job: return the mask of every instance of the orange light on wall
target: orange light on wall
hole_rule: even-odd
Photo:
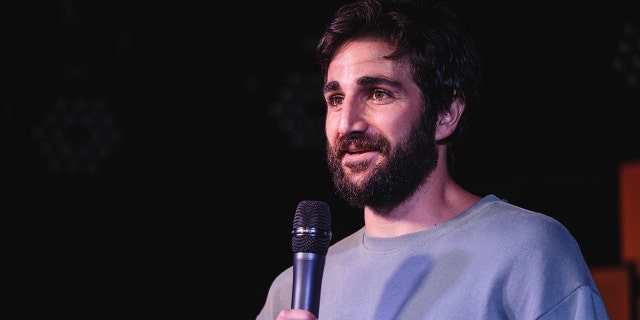
[[[619,175],[620,191],[620,237],[622,261],[634,263],[636,266],[640,266],[640,161],[624,162],[620,167]]]
[[[640,182],[640,160],[623,163],[620,167],[619,175],[620,199],[620,242],[622,259],[623,263],[630,263],[634,265],[636,270],[635,279],[636,284],[640,282]],[[635,296],[635,315],[640,320],[640,294],[636,291],[632,297]],[[638,290],[637,285],[634,288]]]

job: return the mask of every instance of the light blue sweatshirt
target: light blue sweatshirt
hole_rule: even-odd
[[[332,245],[327,253],[322,282],[319,312],[319,319],[329,320],[454,319],[466,320],[479,319],[609,319],[605,306],[579,247],[574,238],[564,226],[551,217],[515,206],[489,194],[463,213],[443,224],[418,232],[391,238],[369,237],[362,228]],[[281,309],[291,307],[293,270],[290,266],[273,281],[264,305],[256,320],[273,320]]]

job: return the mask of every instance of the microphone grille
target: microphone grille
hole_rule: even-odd
[[[293,252],[307,252],[325,255],[330,245],[331,237],[331,219],[330,208],[326,202],[310,200],[306,200],[299,203],[294,216],[292,235],[292,246]]]

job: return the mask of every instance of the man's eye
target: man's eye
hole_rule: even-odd
[[[342,104],[343,98],[342,96],[333,96],[329,98],[328,97],[327,104],[332,107],[336,107]]]
[[[371,93],[371,97],[374,101],[379,102],[383,101],[383,100],[389,96],[387,92],[382,90],[375,90]]]

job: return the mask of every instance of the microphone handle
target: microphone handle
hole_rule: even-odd
[[[292,302],[291,307],[294,309],[303,309],[309,311],[318,317],[320,297],[322,279],[325,260],[325,255],[315,253],[301,252],[295,252],[293,258],[293,279]]]

